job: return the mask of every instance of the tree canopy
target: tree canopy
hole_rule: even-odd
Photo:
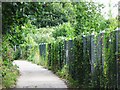
[[[32,33],[35,31],[37,32],[36,28],[37,29],[41,28],[45,28],[47,27],[49,31],[49,27],[54,27],[55,31],[51,31],[53,35],[51,36],[54,36],[50,38],[65,37],[72,38],[83,33],[87,33],[87,32],[91,33],[94,32],[98,32],[105,29],[110,27],[114,29],[117,25],[116,20],[114,19],[105,20],[104,16],[101,13],[102,8],[104,8],[105,7],[101,4],[92,2],[59,2],[61,3],[53,2],[3,2],[2,5],[2,28],[3,26],[2,34],[9,39],[7,40],[11,42],[10,45],[13,46],[16,44],[21,44],[26,43],[25,37],[26,37],[28,33]],[[23,29],[22,27],[26,26],[27,24],[30,29]],[[114,25],[114,26],[112,25],[113,23]]]

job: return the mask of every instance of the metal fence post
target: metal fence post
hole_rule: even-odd
[[[68,41],[66,41],[66,64],[68,65],[69,60],[68,53]]]
[[[86,36],[84,34],[82,38],[83,40],[83,74],[84,72],[83,77],[85,80],[85,75],[86,71],[85,73],[86,64],[85,66],[86,54],[86,49],[87,51],[86,46],[87,48],[86,43],[87,45]]]
[[[118,34],[118,82],[119,80],[118,85],[118,89],[120,89],[120,29],[119,27]]]
[[[49,42],[48,47],[48,65],[50,68],[51,64],[51,44]]]
[[[74,45],[73,40],[69,40],[68,43],[68,52],[69,62],[68,60],[69,64],[69,71],[73,78],[75,78],[75,73],[74,60],[74,54],[73,47]]]
[[[95,57],[95,46],[94,39],[94,35],[91,35],[91,71],[93,75],[94,71],[94,67]]]
[[[117,69],[116,67],[117,71],[117,88],[120,89],[120,28],[116,29],[116,58],[117,64],[116,62],[117,65]]]
[[[63,50],[64,54],[63,52],[64,56],[64,65],[67,64],[66,61],[66,42],[68,41],[64,40],[63,44],[64,46],[63,48],[64,52]]]

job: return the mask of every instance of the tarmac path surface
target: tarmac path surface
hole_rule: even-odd
[[[16,60],[12,63],[15,64],[20,68],[18,68],[20,72],[20,77],[18,79],[16,83],[16,87],[14,88],[67,88],[67,86],[64,81],[60,79],[57,75],[53,74],[50,70],[46,69],[39,65],[34,64],[30,62],[23,60]]]

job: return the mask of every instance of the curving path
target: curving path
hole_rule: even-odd
[[[17,81],[16,88],[67,88],[67,85],[63,82],[65,81],[63,81],[57,76],[50,71],[46,69],[45,69],[41,66],[39,66],[30,62],[23,60],[15,60],[13,63],[17,65],[19,67],[20,73],[21,74]]]

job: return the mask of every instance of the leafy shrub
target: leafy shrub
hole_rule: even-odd
[[[70,87],[81,88],[116,88],[117,86],[117,81],[116,75],[117,71],[116,52],[116,32],[112,31],[113,32],[107,32],[106,30],[106,33],[98,33],[95,35],[79,36],[75,38],[73,39],[75,40],[66,40],[64,44],[64,40],[60,40],[58,39],[53,43],[49,44],[49,48],[45,51],[48,52],[48,59],[47,57],[48,64],[48,68],[50,64],[50,66],[51,70],[56,73],[61,77],[67,79],[70,86]],[[66,67],[67,65],[67,69]]]
[[[19,74],[18,69],[17,71],[17,66],[13,66],[11,63],[11,66],[9,61],[8,63],[10,66],[7,65],[7,66],[3,64],[2,67],[2,88],[13,88],[16,83],[17,78]]]
[[[9,60],[9,61],[13,60],[14,56],[13,57],[14,53],[14,52],[12,48],[11,47],[10,45],[9,47],[9,43],[6,39],[3,43],[2,41],[2,56],[3,60]]]
[[[53,32],[53,37],[55,38],[62,37],[60,36],[70,38],[74,38],[75,34],[74,36],[74,31],[75,31],[71,24],[70,23],[70,22],[66,23],[65,23],[54,28],[56,30],[54,31]]]
[[[7,88],[14,87],[13,84],[14,86],[17,78],[17,77],[19,74],[16,66],[13,65],[12,62],[14,59],[14,55],[15,53],[11,46],[9,45],[9,41],[7,41],[7,39],[3,41],[2,44],[2,57],[3,57],[1,61],[0,62],[1,67],[0,70],[2,71],[1,76],[2,74],[2,86],[3,84],[2,88]],[[5,37],[2,38],[5,39]]]
[[[39,47],[36,45],[31,45],[29,48],[29,52],[28,50],[29,54],[27,59],[30,61],[37,63],[39,63]]]
[[[67,65],[63,65],[65,66],[60,70],[58,70],[56,74],[60,76],[62,78],[66,79],[67,80],[69,76],[68,70],[68,66]]]

